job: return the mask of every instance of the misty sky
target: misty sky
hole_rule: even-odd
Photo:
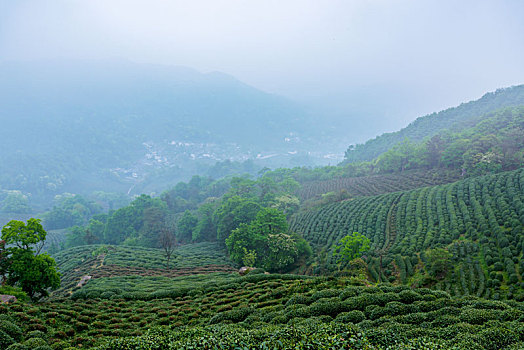
[[[397,130],[418,116],[478,98],[484,93],[502,87],[524,83],[524,1],[442,0],[358,0],[333,1],[327,0],[248,0],[170,1],[148,0],[54,0],[50,1],[0,0],[0,60],[31,60],[63,58],[100,59],[122,58],[142,62],[189,66],[204,72],[216,70],[230,74],[247,83],[269,92],[276,93],[313,105],[319,110],[355,119],[363,110],[374,114],[375,129],[385,131]]]

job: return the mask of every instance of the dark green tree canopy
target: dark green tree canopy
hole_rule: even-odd
[[[239,264],[243,263],[248,256],[254,256],[256,267],[262,267],[271,271],[281,271],[287,268],[297,260],[302,255],[311,254],[311,250],[303,238],[295,234],[288,233],[288,227],[285,215],[283,212],[273,208],[263,208],[258,213],[255,220],[250,223],[241,223],[238,228],[234,230],[226,240],[226,244],[231,260]]]

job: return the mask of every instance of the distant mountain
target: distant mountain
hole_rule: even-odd
[[[346,152],[344,163],[349,163],[363,161],[371,161],[397,144],[407,138],[413,141],[420,141],[426,137],[435,135],[442,131],[453,127],[453,129],[459,128],[470,120],[484,115],[504,107],[512,107],[524,105],[524,85],[521,85],[512,87],[501,89],[486,94],[478,100],[464,103],[457,107],[447,109],[443,111],[420,117],[406,127],[397,132],[387,133],[381,135],[362,144],[358,144],[354,146],[350,146]]]
[[[203,74],[189,68],[139,64],[124,61],[106,62],[72,62],[0,63],[0,188],[22,190],[33,195],[97,189],[126,189],[152,169],[169,168],[196,171],[188,162],[198,159],[211,163],[230,158],[241,161],[251,157],[262,157],[275,154],[294,154],[307,146],[313,148],[306,133],[314,129],[308,120],[307,113],[294,103],[281,97],[263,92],[222,73]]]

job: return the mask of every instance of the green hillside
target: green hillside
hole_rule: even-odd
[[[373,160],[320,168],[262,169],[257,176],[233,176],[220,179],[196,176],[158,195],[139,195],[128,205],[110,193],[87,199],[70,195],[55,200],[55,207],[42,215],[49,229],[44,249],[51,253],[61,274],[61,284],[49,297],[28,303],[21,291],[5,285],[5,293],[18,293],[19,303],[0,305],[0,350],[95,348],[101,350],[148,349],[398,349],[515,350],[524,348],[524,107],[493,109],[518,103],[524,95],[524,85],[485,95],[481,100],[420,119],[401,132],[378,138],[351,152],[371,153],[389,143]],[[357,231],[369,240],[369,246],[343,260],[333,254],[343,238]],[[1,191],[3,207],[24,209],[24,193]],[[9,255],[11,247],[0,251],[0,268],[5,272],[11,267],[2,258]],[[237,272],[240,266],[254,267],[243,277]],[[169,259],[165,252],[174,249]]]
[[[447,290],[455,295],[473,295],[524,299],[521,276],[524,269],[522,257],[524,238],[524,169],[514,171],[468,179],[449,184],[387,194],[371,197],[361,197],[332,204],[298,214],[291,220],[290,230],[301,233],[315,248],[319,256],[314,272],[335,271],[339,268],[332,255],[333,248],[344,235],[353,232],[359,232],[370,238],[372,243],[367,261],[371,278],[377,281],[386,281],[414,285],[427,285]],[[427,276],[429,270],[428,249],[444,248],[452,254],[445,276]]]
[[[505,107],[514,107],[524,105],[524,85],[521,85],[503,89],[499,89],[494,92],[485,94],[481,99],[462,104],[457,107],[447,109],[443,111],[418,118],[406,127],[397,132],[387,133],[381,135],[362,144],[358,144],[349,148],[346,152],[344,163],[350,163],[364,161],[371,161],[397,144],[407,138],[412,141],[417,142],[448,129],[452,130],[461,129],[465,123],[475,118]]]

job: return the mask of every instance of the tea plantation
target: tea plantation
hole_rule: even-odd
[[[224,249],[211,242],[203,242],[178,247],[168,270],[166,266],[166,259],[161,249],[104,245],[93,245],[76,247],[65,250],[54,255],[59,269],[62,275],[62,281],[60,289],[54,292],[54,296],[66,296],[81,288],[78,284],[84,276],[91,276],[89,287],[96,281],[96,286],[103,286],[112,285],[119,279],[124,280],[135,280],[142,275],[144,283],[139,284],[141,288],[148,284],[151,288],[157,283],[151,284],[145,281],[166,281],[167,285],[170,285],[171,278],[214,273],[230,273],[237,270],[231,267],[231,262],[227,259]]]
[[[351,285],[351,279],[284,275],[249,274],[244,277],[227,278],[211,277],[209,281],[196,285],[146,292],[139,295],[124,292],[119,295],[92,295],[88,292],[77,292],[70,298],[62,298],[37,304],[17,304],[0,307],[0,341],[4,349],[65,349],[69,348],[128,349],[372,349],[519,349],[524,346],[524,306],[516,301],[492,301],[472,296],[456,298],[443,291],[422,288],[414,290],[404,286],[379,285],[366,287]]]
[[[335,244],[348,233],[357,232],[364,234],[371,240],[371,249],[366,258],[371,279],[375,281],[386,281],[414,285],[427,284],[447,291],[453,295],[472,295],[496,298],[513,298],[524,300],[523,287],[524,261],[522,257],[524,246],[524,169],[492,175],[472,178],[448,184],[368,197],[359,197],[300,213],[291,219],[291,230],[299,233],[315,247],[318,254],[315,272],[335,271],[343,266],[338,267],[332,254]],[[445,248],[451,253],[452,268],[444,278],[425,282],[419,279],[426,271],[428,249]]]
[[[0,305],[0,350],[98,349],[103,350],[145,349],[506,349],[524,349],[524,169],[455,181],[454,172],[440,178],[437,172],[333,180],[317,184],[321,189],[302,187],[302,199],[312,198],[325,191],[346,190],[353,198],[329,204],[303,207],[288,215],[290,230],[303,236],[315,251],[311,257],[298,260],[288,270],[304,274],[269,274],[257,268],[241,278],[222,245],[214,240],[176,246],[168,267],[164,250],[134,246],[100,244],[77,246],[53,254],[61,275],[61,286],[46,299],[31,303],[25,301]],[[342,237],[357,231],[370,239],[370,248],[360,260],[337,263],[333,250]],[[57,245],[66,233],[59,231],[50,233],[50,240]],[[196,214],[212,223],[215,217],[200,209]],[[244,182],[235,189],[240,191],[251,184]],[[360,261],[359,268],[355,269],[354,261]],[[212,201],[203,208],[212,208]]]
[[[307,182],[303,183],[297,194],[301,200],[306,200],[330,192],[335,192],[345,190],[352,196],[372,196],[381,194],[406,190],[422,187],[447,183],[457,181],[460,177],[458,171],[446,171],[441,169],[437,171],[415,171],[399,174],[391,174],[340,178],[328,180]]]

